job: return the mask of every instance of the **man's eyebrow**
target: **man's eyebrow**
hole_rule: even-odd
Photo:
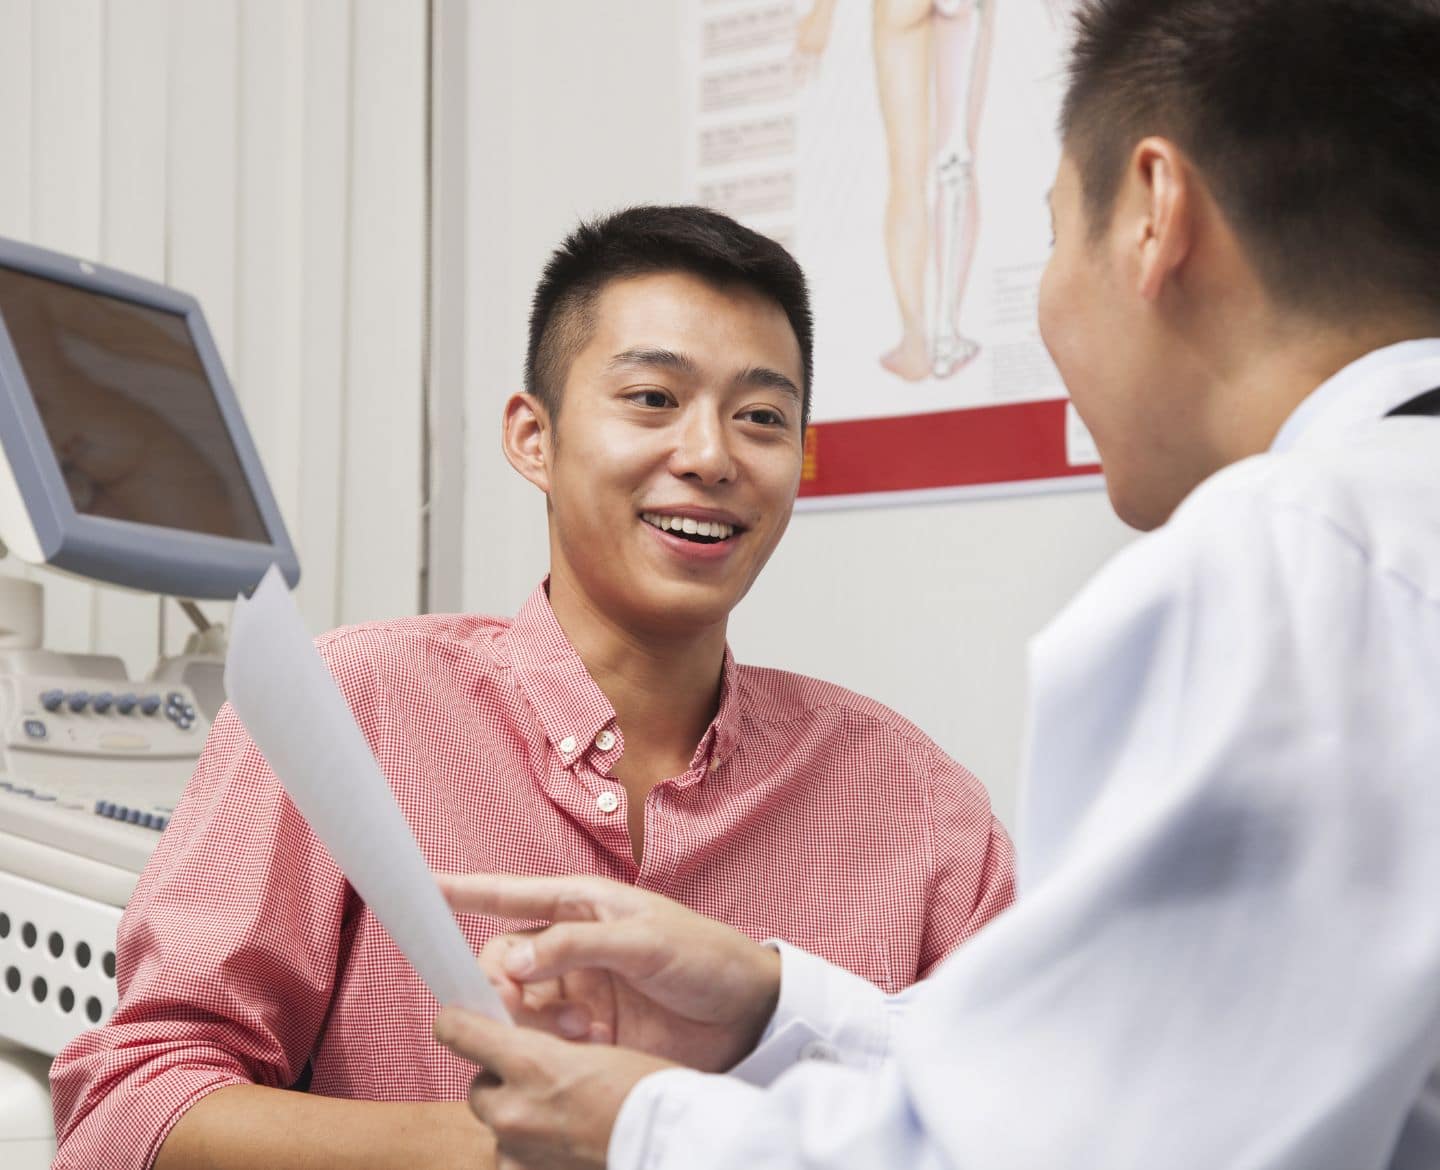
[[[666,369],[689,376],[698,375],[698,367],[694,360],[687,355],[663,348],[647,347],[636,347],[621,352],[611,358],[608,366],[610,370],[635,369]]]
[[[802,392],[791,379],[779,371],[766,367],[750,367],[736,376],[735,385],[745,385],[778,390],[794,397],[798,402],[803,400]]]
[[[613,371],[632,369],[667,369],[691,377],[698,377],[700,373],[698,363],[688,355],[660,347],[635,347],[616,354],[609,361],[608,368]],[[803,401],[803,394],[793,381],[781,372],[768,367],[752,366],[740,372],[733,380],[734,385],[747,385],[778,390],[792,396],[798,401]]]

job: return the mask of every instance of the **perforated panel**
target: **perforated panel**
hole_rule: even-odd
[[[0,871],[0,1037],[53,1056],[76,1035],[110,1017],[116,1003],[114,939],[121,912],[118,908],[71,895]]]

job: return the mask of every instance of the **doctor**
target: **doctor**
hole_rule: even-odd
[[[1117,513],[1149,534],[1106,567],[1032,647],[1033,688],[1019,904],[926,983],[895,999],[791,947],[764,948],[654,896],[589,880],[474,877],[448,883],[457,908],[554,922],[537,935],[493,938],[483,959],[513,1003],[525,989],[528,1020],[566,1008],[624,1047],[582,1046],[447,1010],[436,1023],[441,1041],[487,1067],[469,1097],[511,1167],[608,1165],[625,1170],[806,1167],[1154,1170],[1413,1170],[1440,1165],[1440,414],[1440,6],[1433,0],[1092,0],[1081,7],[1062,118],[1063,157],[1052,195],[1056,242],[1039,305],[1043,334],[1099,446]]]

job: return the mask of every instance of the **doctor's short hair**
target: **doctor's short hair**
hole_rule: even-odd
[[[781,244],[712,209],[687,205],[641,205],[582,222],[550,256],[533,296],[529,327],[524,389],[542,402],[552,419],[558,416],[564,386],[573,358],[587,344],[594,327],[594,306],[602,290],[611,280],[670,272],[688,273],[720,285],[739,284],[770,298],[785,312],[800,347],[803,362],[802,421],[808,422],[811,398],[813,327],[806,280],[798,263]]]
[[[1089,227],[1095,237],[1108,228],[1125,168],[1136,144],[1149,134],[1169,138],[1193,159],[1276,305],[1325,319],[1383,314],[1396,309],[1440,311],[1440,0],[1082,0],[1074,16],[1074,37],[1060,127],[1067,151],[1077,164]]]

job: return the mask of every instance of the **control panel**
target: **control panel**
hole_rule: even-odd
[[[209,725],[188,688],[170,684],[161,687],[100,678],[15,674],[0,677],[0,740],[5,755],[0,770],[0,832],[138,874],[168,822],[180,792],[191,773]],[[113,884],[104,890],[73,889],[77,893],[115,903]],[[25,872],[24,876],[44,881],[48,875]]]

